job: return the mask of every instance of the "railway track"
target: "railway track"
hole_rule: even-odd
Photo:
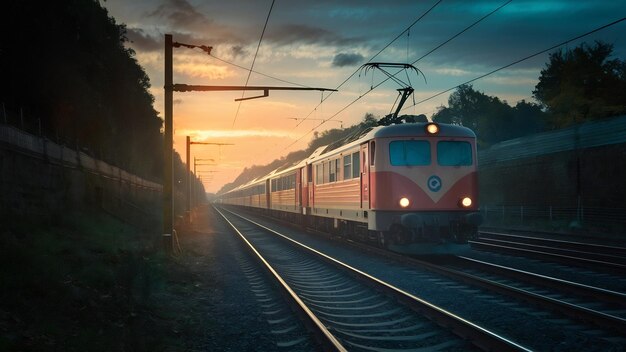
[[[572,319],[596,326],[626,337],[626,294],[537,274],[481,261],[466,257],[446,256],[432,257],[426,260],[386,251],[373,247],[356,243],[351,244],[360,248],[397,261],[422,268],[458,281],[521,300],[538,307],[557,312]]]
[[[458,277],[469,283],[473,282],[477,285],[523,299],[529,302],[563,314],[571,318],[594,324],[602,328],[626,335],[626,294],[534,273],[465,257],[458,256],[436,261],[438,265],[448,271],[448,275]]]
[[[348,350],[378,351],[419,349],[438,350],[457,350],[478,349],[496,351],[528,351],[524,347],[446,311],[436,306],[289,238],[267,227],[224,209],[217,210],[234,230],[278,283],[308,327],[314,334],[322,349],[339,351]]]
[[[478,239],[469,241],[473,249],[493,251],[552,261],[570,265],[600,270],[622,275],[626,274],[626,248],[613,246],[541,238],[493,232],[481,231]]]

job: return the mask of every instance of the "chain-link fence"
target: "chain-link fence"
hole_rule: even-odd
[[[484,225],[494,227],[515,227],[568,232],[580,232],[620,234],[626,235],[626,208],[612,208],[575,206],[569,207],[545,206],[501,205],[482,205],[481,210],[484,217]]]

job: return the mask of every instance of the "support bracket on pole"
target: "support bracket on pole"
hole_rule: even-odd
[[[259,96],[249,97],[235,99],[235,101],[239,101],[255,99],[259,98],[268,97],[269,95],[269,89],[264,89],[264,94]]]

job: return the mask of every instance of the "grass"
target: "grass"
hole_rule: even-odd
[[[158,231],[143,232],[108,215],[89,210],[59,218],[54,224],[42,225],[21,222],[11,223],[0,235],[0,351],[47,351],[52,350],[75,351],[156,351],[183,350],[177,339],[176,312],[167,303],[180,287],[168,285],[171,260],[160,252]]]

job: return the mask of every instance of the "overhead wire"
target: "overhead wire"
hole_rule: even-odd
[[[275,1],[276,0],[272,0],[272,3],[269,10],[259,41],[250,69],[248,73],[248,74],[245,85],[247,88],[251,74],[253,70],[256,59],[258,55],[259,49],[261,45],[269,20]],[[237,118],[240,110],[241,104],[242,102],[240,101],[234,118],[233,120],[233,124],[232,126],[234,127]],[[245,89],[242,93],[242,97],[240,98],[243,98],[245,94]]]
[[[237,64],[223,59],[212,54],[209,54],[211,57],[226,64],[234,66],[247,71],[255,73],[262,76],[282,82],[306,88],[312,88],[309,86],[293,82],[273,76],[257,71],[251,69]]]
[[[507,1],[474,22],[448,39],[429,51],[416,60],[411,63],[414,64],[426,57],[475,26],[510,3],[512,0]],[[321,126],[328,121],[332,120],[334,118],[375,89],[389,80],[392,77],[388,77],[383,80],[374,86],[371,86],[369,90],[362,94],[328,118],[323,121],[317,126],[300,137],[283,149],[287,149],[289,148],[298,142],[303,138]],[[400,70],[393,74],[394,77],[403,70]]]
[[[439,5],[443,0],[438,0],[426,11],[422,14],[393,39],[388,43],[368,60],[367,62],[371,62],[373,60],[391,45],[406,33],[416,24]],[[325,98],[323,95],[319,103],[303,118],[296,125],[294,129],[298,127],[301,123],[308,119],[326,100],[332,96],[335,91],[331,91]],[[337,115],[337,113],[328,119],[324,120],[319,124],[305,134],[289,145],[286,148],[290,147],[296,143],[310,133],[314,131],[319,127]],[[360,68],[357,68],[354,72],[335,88],[336,92],[338,90],[359,72]],[[346,107],[342,111],[348,108]],[[351,106],[354,102],[350,104]]]
[[[439,0],[434,4],[425,12],[416,19],[405,29],[387,44],[368,60],[367,62],[371,62],[373,60],[391,45],[402,36],[409,31],[416,24],[439,5],[443,0]],[[325,101],[333,95],[334,91],[331,91],[329,95],[322,99],[322,101],[294,127],[297,127],[303,122],[308,119],[313,112]],[[335,90],[338,90],[360,71],[358,67],[354,72],[335,88]]]
[[[489,72],[479,76],[453,87],[440,92],[430,97],[417,102],[412,105],[402,109],[403,110],[407,109],[435,98],[439,96],[457,88],[463,85],[468,84],[515,65],[522,62],[547,52],[559,47],[567,44],[604,29],[617,24],[626,20],[626,17],[620,19],[604,25],[595,29],[562,42],[554,45],[548,48],[535,53],[493,70]]]

